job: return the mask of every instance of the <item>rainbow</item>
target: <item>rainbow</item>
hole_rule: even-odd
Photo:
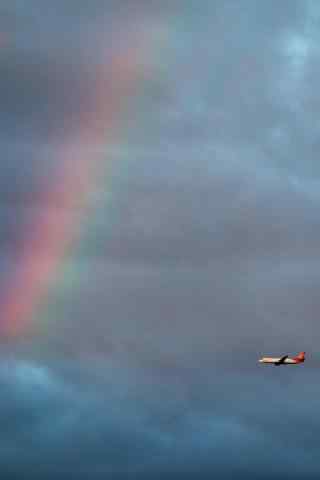
[[[8,282],[7,287],[1,299],[1,338],[15,338],[26,331],[32,322],[32,318],[39,307],[46,300],[53,280],[65,256],[78,239],[80,223],[86,216],[89,196],[108,160],[106,156],[106,144],[114,139],[119,123],[121,113],[137,85],[144,64],[143,58],[146,54],[141,43],[146,41],[145,37],[132,39],[130,48],[114,53],[112,60],[107,62],[101,61],[96,72],[90,103],[77,119],[72,133],[68,137],[64,144],[59,146],[56,153],[56,161],[58,172],[51,186],[45,194],[44,203],[51,205],[62,202],[63,208],[49,214],[45,209],[38,214],[30,231],[24,238],[17,268]],[[104,144],[103,152],[93,152],[90,146]],[[77,209],[77,215],[73,215],[75,205]]]

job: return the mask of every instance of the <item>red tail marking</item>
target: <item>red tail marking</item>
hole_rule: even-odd
[[[294,360],[298,361],[299,362],[304,362],[305,360],[305,352],[300,352],[295,358],[294,356]]]

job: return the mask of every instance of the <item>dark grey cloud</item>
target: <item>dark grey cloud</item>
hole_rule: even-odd
[[[308,411],[301,413],[300,404],[305,401],[305,394],[311,398],[318,393],[313,374],[304,379],[304,392],[296,391],[295,382],[302,378],[300,373],[283,374],[280,379],[273,376],[263,379],[255,375],[226,376],[222,379],[215,376],[205,384],[194,380],[188,391],[174,384],[158,385],[154,379],[139,379],[115,378],[110,366],[106,365],[103,386],[84,385],[81,380],[65,382],[52,368],[23,361],[9,361],[1,366],[1,381],[2,391],[1,406],[4,436],[0,461],[2,470],[18,474],[51,478],[54,474],[66,479],[70,474],[86,478],[129,478],[166,475],[170,478],[194,478],[200,476],[204,478],[214,475],[230,478],[234,475],[256,478],[257,472],[263,472],[260,477],[278,478],[282,475],[312,477],[318,470],[316,441],[319,429],[318,423],[314,419],[312,428],[304,428],[312,416],[316,416],[317,403],[311,401]],[[276,398],[269,395],[274,389],[280,394]],[[20,461],[13,467],[16,458]]]
[[[319,427],[315,420],[311,429],[305,429],[304,425],[316,411],[317,403],[310,401],[308,412],[301,414],[300,403],[305,401],[305,394],[311,398],[318,394],[313,374],[304,379],[305,391],[297,392],[294,383],[302,378],[300,373],[284,374],[281,379],[229,375],[221,379],[215,375],[210,383],[193,382],[188,391],[174,384],[163,386],[150,379],[135,377],[135,381],[118,376],[115,381],[116,370],[105,365],[103,385],[93,387],[90,383],[84,384],[80,381],[67,382],[50,367],[24,361],[10,361],[1,366],[1,382],[2,388],[1,409],[6,420],[3,424],[4,440],[2,444],[1,469],[29,475],[59,475],[62,479],[71,474],[89,478],[115,477],[128,478],[139,476],[167,474],[172,479],[180,475],[199,476],[220,475],[227,479],[234,475],[256,478],[257,471],[276,479],[283,475],[311,477],[317,473],[316,442]],[[270,391],[277,390],[279,397],[270,397]],[[18,457],[19,462],[13,469],[12,465]],[[290,452],[286,447],[290,437]]]

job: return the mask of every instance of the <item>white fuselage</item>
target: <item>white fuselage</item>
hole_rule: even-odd
[[[278,364],[281,359],[281,357],[262,357],[259,361],[259,363],[267,363]],[[296,364],[299,363],[295,360],[291,358],[287,358],[281,363],[286,364]]]

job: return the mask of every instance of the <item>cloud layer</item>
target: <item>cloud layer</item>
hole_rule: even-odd
[[[311,399],[319,395],[314,375],[282,372],[278,375],[225,375],[223,379],[215,374],[205,383],[191,373],[188,384],[169,382],[165,384],[157,383],[155,378],[133,379],[115,375],[115,369],[108,364],[99,373],[95,366],[96,382],[84,380],[83,373],[76,365],[64,364],[64,376],[57,376],[50,367],[24,361],[11,361],[2,362],[0,377],[2,391],[1,408],[3,415],[3,440],[0,460],[1,470],[29,476],[52,478],[56,475],[66,479],[71,474],[86,478],[129,478],[150,475],[156,478],[164,474],[171,478],[199,476],[204,479],[215,474],[228,479],[235,475],[240,478],[270,477],[278,479],[282,475],[311,477],[318,472],[317,449],[318,422],[313,418],[312,427],[305,429],[313,415],[316,419],[317,402]],[[301,405],[308,398],[308,411],[301,413]],[[304,383],[304,392],[296,390],[296,381]]]
[[[141,60],[139,83],[132,91],[122,115],[122,132],[106,149],[106,163],[113,165],[106,180],[102,175],[90,194],[87,221],[81,225],[78,244],[71,249],[41,311],[34,315],[32,329],[14,343],[2,342],[0,419],[2,424],[0,470],[6,478],[164,478],[250,478],[317,477],[320,469],[317,453],[320,428],[317,418],[319,391],[317,384],[319,287],[320,283],[318,248],[320,243],[318,142],[319,10],[317,3],[286,0],[261,4],[246,0],[239,2],[136,2],[134,10],[131,2],[55,2],[31,2],[27,7],[16,1],[1,7],[0,58],[3,70],[0,81],[1,114],[0,219],[0,292],[7,287],[7,277],[20,266],[25,235],[41,217],[53,220],[66,214],[72,223],[79,215],[79,205],[45,195],[65,159],[60,155],[63,145],[77,138],[78,146],[89,157],[107,146],[84,136],[80,113],[90,108],[99,69],[104,61],[106,93],[110,90],[108,73],[113,55],[129,43],[131,36],[142,29],[152,32],[148,54]],[[308,362],[301,368],[262,369],[256,363],[260,354],[295,353],[306,349]],[[37,245],[37,260],[44,263],[50,254],[47,243]],[[75,176],[80,163],[72,157]]]

